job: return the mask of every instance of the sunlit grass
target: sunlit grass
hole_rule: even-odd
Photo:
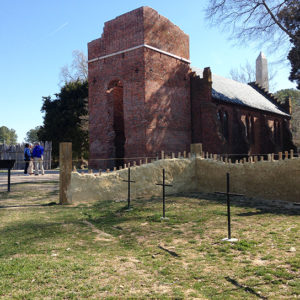
[[[209,195],[186,195],[167,197],[166,208],[167,219],[162,220],[162,204],[160,198],[132,200],[133,210],[126,211],[126,202],[107,201],[94,205],[44,206],[52,202],[58,202],[58,190],[56,182],[45,184],[22,184],[15,186],[12,193],[0,193],[0,297],[4,299],[82,299],[86,298],[103,299],[143,298],[176,299],[244,299],[269,298],[274,299],[300,297],[300,268],[299,243],[300,220],[298,211],[277,209],[257,208],[242,201],[233,200],[232,215],[232,236],[239,239],[237,243],[226,243],[221,241],[227,234],[225,198]]]

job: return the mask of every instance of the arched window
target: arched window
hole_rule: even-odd
[[[223,113],[223,134],[224,138],[228,141],[229,137],[229,131],[228,118],[228,114],[225,110]]]
[[[280,122],[277,120],[275,120],[274,123],[274,140],[275,144],[280,145],[281,143],[281,129]]]
[[[125,143],[126,137],[125,139],[124,118],[123,95],[123,86],[122,82],[118,80],[114,80],[109,83],[106,93],[112,108],[112,122],[114,134],[114,153],[113,155],[115,159],[114,163],[116,167],[120,166],[124,164],[125,148]]]
[[[225,138],[227,142],[229,138],[229,127],[228,118],[228,114],[227,112],[222,110],[218,110],[217,114],[217,118],[220,123],[219,123],[221,128],[221,132],[224,138]]]
[[[254,117],[249,115],[247,115],[246,118],[246,133],[246,137],[248,141],[250,144],[254,144],[255,142],[255,128]]]
[[[255,125],[254,118],[255,117],[251,116],[251,143],[254,144],[255,144]]]
[[[246,136],[249,141],[250,139],[251,129],[250,118],[249,116],[246,116]]]

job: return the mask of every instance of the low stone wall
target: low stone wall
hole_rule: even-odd
[[[131,194],[133,198],[149,196],[157,196],[162,194],[162,187],[155,184],[162,182],[162,169],[165,168],[166,183],[174,185],[166,188],[166,193],[169,194],[179,193],[185,191],[195,191],[197,182],[195,168],[195,159],[167,159],[155,161],[155,162],[135,167],[131,167],[131,180],[137,181],[132,184]],[[72,172],[70,185],[67,193],[69,202],[86,202],[106,200],[127,199],[127,183],[121,180],[127,180],[128,172],[128,168],[108,173],[102,173],[100,176],[95,174],[80,174],[76,172]]]
[[[230,191],[243,194],[248,197],[260,198],[270,200],[278,200],[294,202],[300,202],[300,158],[289,159],[274,161],[264,161],[239,163],[233,164],[211,159],[195,158],[163,159],[144,165],[135,167],[131,167],[131,179],[137,181],[132,186],[132,198],[157,196],[161,195],[161,187],[154,184],[162,181],[162,169],[165,168],[166,172],[166,182],[174,186],[166,188],[166,194],[173,194],[187,192],[205,192],[212,193],[216,191],[226,191],[226,172],[230,172]],[[79,203],[106,200],[127,199],[127,183],[121,180],[127,179],[128,169],[124,169],[118,171],[103,173],[100,176],[95,174],[80,174],[76,172],[72,172],[71,181],[68,191],[68,201],[75,203]]]
[[[204,192],[226,191],[226,171],[230,174],[230,192],[243,194],[248,197],[260,198],[270,200],[278,200],[296,202],[300,202],[300,158],[291,159],[270,161],[260,161],[253,163],[249,162],[245,163],[230,164],[218,161],[204,159],[202,160],[198,159],[196,163],[196,169],[199,191]]]

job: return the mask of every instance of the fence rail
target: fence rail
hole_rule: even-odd
[[[24,159],[24,153],[25,143],[13,145],[1,144],[0,147],[0,159],[3,160],[8,159],[12,159],[16,160],[15,164],[13,168],[14,170],[23,169],[24,169],[25,164]],[[43,146],[44,150],[44,156],[43,154],[44,159],[43,166],[44,164],[44,169],[48,169],[47,170],[51,169],[51,159],[52,147],[52,143],[51,141],[48,141],[39,143]]]

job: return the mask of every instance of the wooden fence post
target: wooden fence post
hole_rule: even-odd
[[[59,155],[60,177],[59,183],[60,191],[60,196],[59,203],[62,204],[69,204],[67,197],[67,190],[71,180],[72,164],[72,143],[69,142],[59,143]]]

